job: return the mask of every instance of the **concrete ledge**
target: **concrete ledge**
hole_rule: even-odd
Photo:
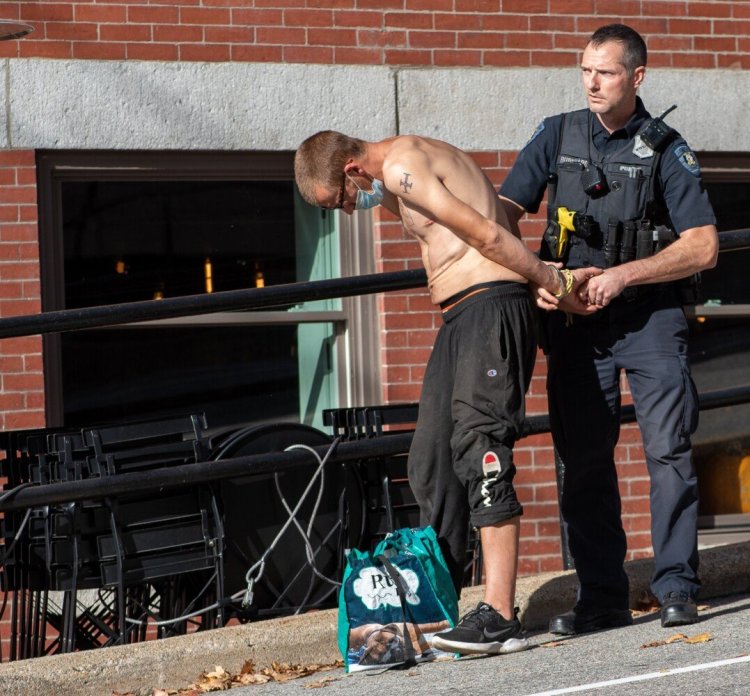
[[[336,643],[337,615],[336,609],[306,614],[137,644],[0,664],[0,693],[4,696],[48,696],[52,694],[74,694],[82,696],[107,696],[113,691],[149,694],[154,687],[177,688],[186,686],[204,672],[219,664],[229,672],[238,672],[246,660],[251,659],[257,667],[269,666],[273,660],[298,664],[331,663],[340,657]],[[517,587],[517,602],[522,612],[522,619],[528,631],[545,630],[550,617],[570,608],[575,601],[577,585],[574,571],[567,571],[520,578]],[[702,586],[701,599],[707,599],[750,592],[750,541],[700,550]],[[646,559],[627,563],[626,567],[631,583],[631,607],[648,589],[653,561]],[[466,588],[460,603],[460,612],[465,612],[482,598],[484,587]]]

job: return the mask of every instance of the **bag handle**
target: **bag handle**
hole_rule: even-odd
[[[394,584],[402,606],[404,645],[406,658],[402,666],[407,667],[416,665],[416,659],[414,647],[412,641],[407,625],[407,602],[406,598],[407,590],[404,586],[404,580],[389,560],[382,554],[374,557],[377,561],[381,562],[384,568],[392,580]]]

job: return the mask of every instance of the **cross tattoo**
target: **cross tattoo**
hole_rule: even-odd
[[[409,181],[410,173],[404,172],[404,179],[399,182],[402,188],[404,193],[409,193],[409,192],[413,185],[413,183]]]

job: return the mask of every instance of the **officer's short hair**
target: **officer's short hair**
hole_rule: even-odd
[[[610,24],[599,28],[592,35],[589,41],[596,48],[609,41],[617,41],[623,45],[623,64],[629,76],[633,74],[636,68],[647,65],[647,47],[641,35],[630,27],[622,24]]]

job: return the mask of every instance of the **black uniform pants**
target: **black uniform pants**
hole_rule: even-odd
[[[693,597],[698,591],[697,515],[698,507],[697,479],[692,462],[690,437],[697,425],[698,409],[697,396],[687,362],[687,322],[672,289],[652,292],[650,302],[617,302],[591,317],[574,317],[571,325],[566,326],[565,316],[555,311],[547,320],[549,346],[548,389],[553,438],[564,465],[561,508],[580,585],[579,601],[591,605],[616,608],[628,608],[628,580],[623,568],[626,552],[626,536],[622,526],[620,490],[614,460],[614,450],[619,440],[621,395],[620,388],[621,370],[626,372],[643,441],[650,481],[651,534],[655,560],[651,589],[659,600],[669,591],[686,591]]]
[[[458,593],[461,588],[468,541],[469,522],[478,527],[490,525],[522,514],[512,483],[515,473],[511,449],[519,435],[525,416],[525,395],[530,383],[536,349],[533,315],[526,286],[515,283],[504,283],[467,297],[443,314],[444,325],[440,328],[424,377],[417,424],[408,459],[409,482],[420,507],[420,520],[423,525],[429,524],[436,530]]]

